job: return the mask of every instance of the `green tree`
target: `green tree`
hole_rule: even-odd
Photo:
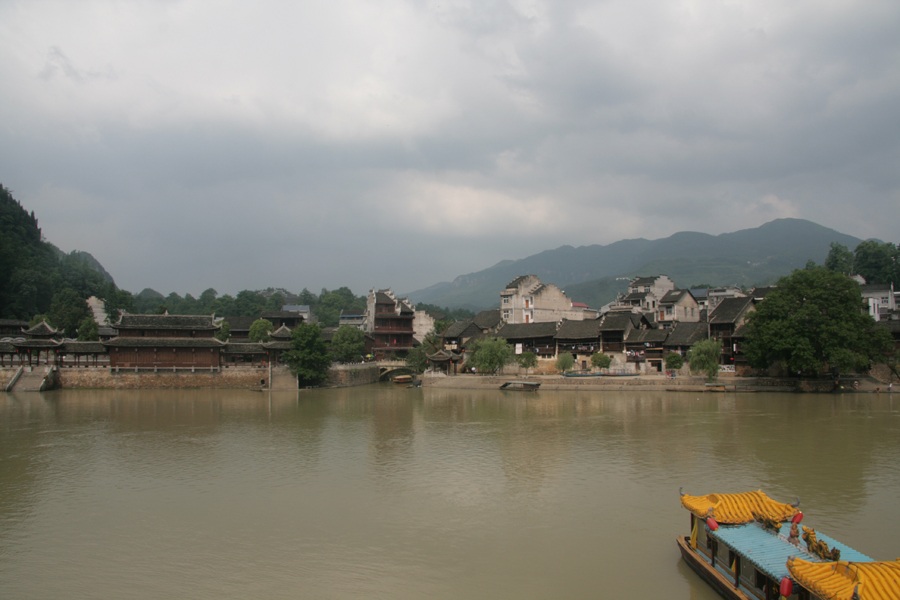
[[[223,321],[220,328],[214,335],[215,338],[223,342],[227,342],[230,336],[230,325],[227,321]]]
[[[292,332],[291,341],[291,349],[282,355],[285,362],[296,376],[302,385],[316,385],[326,380],[331,363],[331,355],[328,350],[327,345],[321,337],[321,330],[317,324],[300,323]]]
[[[514,349],[504,338],[492,337],[476,341],[474,344],[470,344],[469,350],[472,351],[472,355],[468,362],[478,370],[482,372],[495,373],[501,370],[507,364],[514,360]]]
[[[265,342],[270,340],[269,334],[275,329],[273,323],[266,319],[258,319],[252,323],[249,330],[249,340],[254,343],[259,342]]]
[[[234,307],[238,316],[248,316],[246,317],[258,316],[264,309],[266,299],[260,294],[256,292],[247,290],[240,291],[234,301]]]
[[[691,371],[696,371],[705,372],[709,382],[714,381],[719,370],[719,361],[721,353],[721,346],[719,340],[709,339],[696,342],[691,348],[688,354],[688,360]]]
[[[342,362],[350,362],[359,361],[365,349],[365,336],[363,332],[354,326],[348,325],[341,325],[334,334],[331,344],[331,349],[337,361]]]
[[[846,246],[833,241],[830,245],[830,249],[824,264],[826,269],[847,275],[852,274],[853,270],[854,254]]]
[[[893,282],[896,287],[900,286],[900,251],[893,243],[881,243],[870,240],[859,243],[854,252],[854,271],[865,279],[867,284],[885,284]]]
[[[214,288],[208,288],[202,292],[199,298],[200,303],[204,310],[204,314],[208,314],[214,311],[211,308],[214,301],[217,299],[218,293]]]
[[[104,295],[104,309],[107,314],[107,320],[111,323],[116,323],[123,312],[135,312],[135,303],[133,295],[129,291],[115,289],[111,284]]]
[[[872,363],[883,360],[891,345],[890,336],[884,327],[875,327],[875,321],[864,312],[864,306],[858,284],[840,273],[821,268],[811,270],[795,271],[792,275],[781,278],[776,286],[749,316],[744,350],[751,366],[764,369],[779,360],[792,374],[799,372],[811,375],[833,368],[843,370],[868,371]]]
[[[520,367],[524,368],[526,371],[526,375],[528,374],[528,370],[537,367],[537,355],[533,352],[524,352],[517,357],[517,361]]]
[[[680,369],[683,365],[684,361],[683,357],[677,352],[671,352],[666,355],[665,359],[666,369],[669,370],[676,370]]]
[[[269,311],[281,311],[285,303],[283,296],[279,293],[275,293],[268,298],[265,303],[264,310]]]
[[[49,315],[58,330],[63,331],[66,338],[76,338],[79,324],[86,318],[92,317],[92,313],[85,300],[81,297],[71,288],[64,288],[54,296],[50,308]]]
[[[557,358],[556,363],[556,367],[558,371],[565,372],[569,370],[574,366],[575,362],[574,358],[571,353],[565,352],[560,354]]]
[[[591,356],[592,367],[603,369],[609,367],[613,359],[609,356],[601,353],[596,353]]]
[[[42,322],[47,322],[47,324],[52,326],[50,319],[47,315],[43,314],[36,314],[30,319],[29,324],[29,328],[34,327]]]
[[[77,336],[77,341],[99,341],[99,328],[93,317],[87,317],[78,325]]]
[[[407,366],[415,372],[420,373],[424,372],[427,367],[428,361],[425,348],[421,345],[413,348],[408,352],[405,361]]]

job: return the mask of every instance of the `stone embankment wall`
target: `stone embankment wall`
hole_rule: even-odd
[[[4,391],[12,378],[15,374],[19,367],[18,366],[14,367],[6,367],[0,368],[0,391]]]
[[[131,389],[237,389],[267,388],[269,375],[267,368],[230,368],[219,371],[161,371],[157,372],[147,371],[134,372],[121,370],[117,373],[105,367],[60,369],[59,376],[60,388]]]
[[[379,379],[379,369],[377,365],[363,364],[361,365],[335,365],[329,371],[329,376],[325,385],[329,387],[348,387],[366,385],[373,383],[377,383]]]

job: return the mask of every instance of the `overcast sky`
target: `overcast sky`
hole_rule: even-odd
[[[779,217],[801,217],[855,236],[900,242],[900,4],[897,0],[607,1],[382,0],[278,1],[177,0],[49,2],[0,0],[0,180],[27,209],[36,212],[45,236],[63,250],[93,253],[124,289],[198,294],[209,286],[224,294],[276,285],[295,291],[348,286],[359,295],[374,286],[407,292],[560,245],[606,244],[628,237],[660,238],[685,229],[715,234],[753,227]]]

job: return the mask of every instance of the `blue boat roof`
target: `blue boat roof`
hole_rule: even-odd
[[[801,538],[799,546],[795,546],[788,541],[785,535],[764,529],[760,524],[753,522],[747,524],[732,526],[721,526],[715,533],[707,528],[708,535],[721,542],[753,564],[756,568],[776,581],[780,581],[784,577],[790,577],[786,564],[789,557],[794,556],[810,562],[829,562],[807,552],[805,543]],[[872,559],[816,530],[817,539],[826,543],[829,548],[839,548],[841,561],[862,562],[871,562]],[[782,525],[782,531],[789,532],[790,523]]]

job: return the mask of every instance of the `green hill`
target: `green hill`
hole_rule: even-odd
[[[513,261],[504,261],[482,271],[461,276],[450,282],[441,283],[408,294],[413,301],[480,310],[498,305],[500,292],[508,282],[520,275],[535,274],[544,282],[558,285],[575,300],[597,308],[615,298],[616,293],[625,289],[627,282],[615,279],[666,273],[680,288],[707,282],[711,285],[759,285],[769,283],[812,260],[822,264],[833,241],[854,249],[862,240],[802,219],[779,219],[758,227],[715,236],[697,232],[680,232],[659,240],[636,239],[619,241],[611,244],[576,247],[565,246]]]

